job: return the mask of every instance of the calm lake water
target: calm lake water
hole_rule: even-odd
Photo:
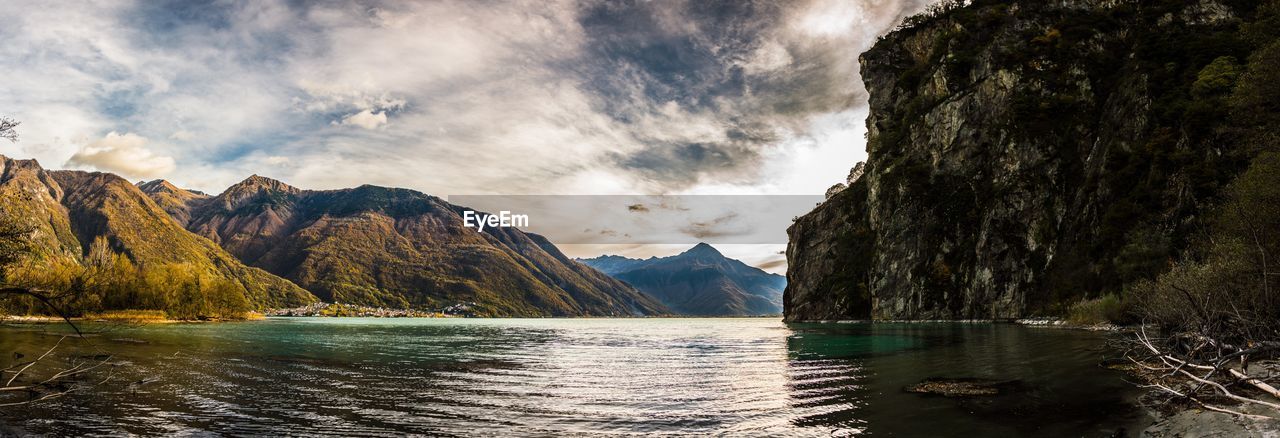
[[[12,432],[63,435],[108,434],[169,435],[173,434],[440,435],[690,434],[777,436],[1112,436],[1139,417],[1126,401],[1134,389],[1117,373],[1097,366],[1105,354],[1102,334],[1001,324],[785,324],[775,319],[433,319],[273,318],[265,321],[212,324],[176,324],[114,329],[92,338],[92,345],[68,341],[61,354],[106,350],[120,363],[109,380],[86,391],[32,406],[0,409],[0,422]],[[903,387],[931,377],[1019,380],[1018,391],[996,397],[956,399],[904,392]],[[0,328],[0,363],[9,366],[14,351],[36,356],[58,338],[34,328]]]

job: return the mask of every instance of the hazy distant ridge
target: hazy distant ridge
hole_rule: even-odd
[[[681,314],[711,316],[779,314],[782,310],[782,293],[787,283],[785,277],[769,273],[724,256],[708,244],[702,243],[678,255],[664,258],[634,259],[612,255],[578,260],[616,278],[624,281],[657,298],[674,311]]]

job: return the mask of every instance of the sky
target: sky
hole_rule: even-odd
[[[0,10],[0,115],[20,120],[18,143],[0,145],[0,155],[38,159],[45,167],[111,171],[132,180],[167,179],[181,186],[214,194],[254,173],[304,188],[329,189],[370,184],[411,188],[438,196],[488,194],[819,194],[844,178],[855,163],[865,159],[866,98],[856,58],[903,17],[921,11],[928,0],[650,1],[215,1],[98,1],[18,1]]]

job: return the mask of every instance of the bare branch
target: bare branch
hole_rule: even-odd
[[[35,364],[42,360],[55,350],[67,336],[63,336],[49,349],[43,354],[20,369],[6,382],[5,386],[10,386],[22,373]]]
[[[44,293],[36,289],[13,287],[0,288],[0,295],[21,295],[33,297],[47,306],[57,314],[76,332],[77,336],[83,337],[83,334],[79,328],[71,319],[68,313],[64,311],[49,298],[49,294]]]
[[[20,125],[20,122],[7,117],[0,117],[0,138],[7,139],[15,143],[18,139],[18,134],[15,128]]]

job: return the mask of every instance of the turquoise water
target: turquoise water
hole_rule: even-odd
[[[182,434],[431,435],[700,434],[762,436],[1111,436],[1135,420],[1135,410],[1124,401],[1133,390],[1119,375],[1096,365],[1105,355],[1102,334],[998,324],[786,324],[774,319],[443,319],[273,318],[258,322],[111,327],[86,341],[70,341],[57,351],[64,356],[110,353],[118,366],[86,381],[80,392],[31,406],[0,408],[0,422],[12,432],[65,435],[102,434]],[[958,399],[907,393],[903,387],[931,377],[975,377],[1019,381],[1018,391],[997,397]],[[5,367],[13,361],[8,352],[38,355],[57,338],[33,327],[0,328]]]

